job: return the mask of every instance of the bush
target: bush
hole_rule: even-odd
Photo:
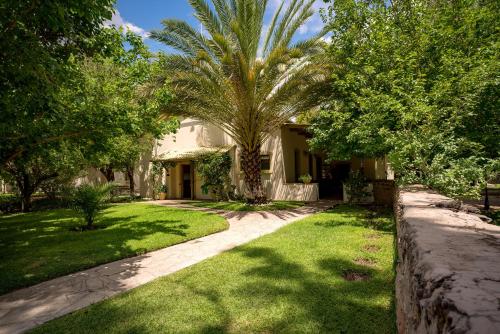
[[[305,174],[299,177],[299,181],[304,182],[302,183],[307,184],[311,182],[312,180],[312,176],[308,174]]]
[[[368,183],[362,172],[358,171],[352,171],[349,173],[349,178],[345,182],[346,192],[349,197],[349,203],[357,203],[362,201],[366,197],[371,194],[365,190],[368,185]]]
[[[139,202],[145,200],[139,195],[133,195],[135,196],[127,195],[117,195],[119,196],[114,195],[116,196],[111,196],[110,203],[126,203]]]
[[[196,162],[196,169],[203,181],[201,188],[204,194],[211,193],[215,200],[219,201],[223,200],[227,200],[233,197],[234,190],[231,184],[230,174],[232,163],[232,159],[228,153],[212,153],[201,156]]]
[[[14,212],[19,211],[21,206],[20,203],[20,198],[15,194],[0,194],[0,213],[10,213]]]
[[[71,203],[73,209],[82,215],[86,223],[85,229],[94,229],[93,224],[98,214],[105,209],[111,197],[111,192],[113,188],[113,184],[108,183],[100,185],[84,184],[78,187],[73,191]]]

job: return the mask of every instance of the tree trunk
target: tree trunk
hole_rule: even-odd
[[[114,172],[113,167],[108,165],[109,166],[99,168],[100,172],[104,175],[108,183],[111,182],[115,181]]]
[[[21,211],[23,212],[27,212],[31,210],[32,196],[35,190],[35,186],[33,185],[29,176],[27,173],[23,173],[22,177],[17,179],[17,186],[20,192],[21,198]]]
[[[484,208],[485,211],[489,211],[490,210],[490,206],[488,190],[488,186],[486,184],[485,191]]]
[[[249,196],[247,196],[247,202],[254,204],[261,204],[267,202],[266,196],[263,189],[261,177],[261,173],[260,166],[261,162],[260,157],[260,145],[253,149],[249,150],[244,148],[241,155],[241,166],[244,174],[244,178],[245,184],[249,192]]]
[[[93,225],[93,217],[89,217],[91,216],[87,217],[87,225],[86,229],[89,230],[91,230]]]
[[[32,192],[26,193],[23,192],[21,198],[22,196],[21,203],[21,211],[24,212],[28,212],[31,210],[32,196]]]
[[[126,170],[128,178],[129,178],[129,184],[130,196],[135,196],[135,190],[134,171],[134,167],[127,167],[127,170]]]

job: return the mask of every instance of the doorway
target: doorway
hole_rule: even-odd
[[[319,169],[320,174],[318,175],[319,191],[320,198],[325,198],[339,200],[343,200],[343,185],[344,181],[348,179],[351,167],[350,162],[340,161],[333,162],[330,164],[323,164],[321,160],[319,164],[320,171]]]
[[[192,198],[191,185],[191,165],[182,165],[182,198],[185,199],[190,199]]]

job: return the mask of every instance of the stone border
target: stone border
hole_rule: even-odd
[[[413,186],[400,190],[396,207],[397,213],[398,256],[396,286],[396,304],[398,333],[500,333],[500,227],[486,223],[480,215],[463,211],[460,204],[446,197],[419,186]]]

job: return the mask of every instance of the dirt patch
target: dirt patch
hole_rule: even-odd
[[[369,279],[370,279],[370,275],[368,273],[351,269],[346,269],[348,270],[343,270],[342,277],[347,281],[365,281]]]
[[[381,248],[380,246],[374,245],[365,245],[364,247],[363,245],[363,250],[364,250],[368,252],[373,253],[378,252]]]
[[[354,261],[356,264],[364,266],[374,266],[377,262],[377,261],[372,259],[361,257],[360,258],[356,258]]]

